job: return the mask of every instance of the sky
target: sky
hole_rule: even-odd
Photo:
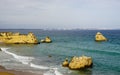
[[[0,0],[0,29],[120,29],[120,0]]]

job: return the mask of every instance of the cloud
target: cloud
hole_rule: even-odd
[[[97,28],[100,27],[104,27],[108,28],[110,26],[112,29],[114,24],[115,29],[116,28],[120,28],[119,24],[120,24],[119,20],[120,18],[120,9],[119,11],[120,5],[120,1],[118,0],[0,0],[0,26],[3,27],[2,25],[10,27],[10,26],[7,25],[13,25],[13,27],[18,27],[15,25],[21,25],[23,28],[25,24],[27,29],[27,27],[29,28],[30,26],[36,28],[58,28],[56,27],[65,28],[63,27],[70,28],[88,28],[92,26]]]

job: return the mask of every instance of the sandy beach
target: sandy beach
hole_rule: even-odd
[[[44,75],[41,73],[42,74],[38,74],[27,72],[18,71],[12,70],[8,70],[6,69],[2,66],[0,66],[0,75]]]

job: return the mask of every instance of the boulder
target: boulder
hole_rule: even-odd
[[[64,62],[62,64],[63,67],[68,67],[69,64],[68,59],[67,57]]]
[[[80,69],[85,68],[92,67],[92,58],[90,57],[84,56],[78,57],[74,56],[70,62],[69,64],[69,68],[72,69]]]
[[[46,38],[41,40],[41,43],[51,43],[52,42],[51,38],[47,36]]]
[[[69,63],[68,59],[65,60],[62,64],[63,67],[69,67],[69,69],[76,70],[87,68],[92,67],[93,61],[92,63],[92,58],[90,57],[84,56],[78,57],[74,56]]]
[[[105,36],[104,37],[102,33],[98,32],[97,32],[95,36],[95,41],[107,41],[107,38]]]

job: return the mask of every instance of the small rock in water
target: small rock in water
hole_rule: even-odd
[[[62,66],[67,67],[68,67],[69,64],[68,59],[67,57],[64,62],[63,61]]]
[[[50,55],[48,55],[48,57],[53,57]]]

